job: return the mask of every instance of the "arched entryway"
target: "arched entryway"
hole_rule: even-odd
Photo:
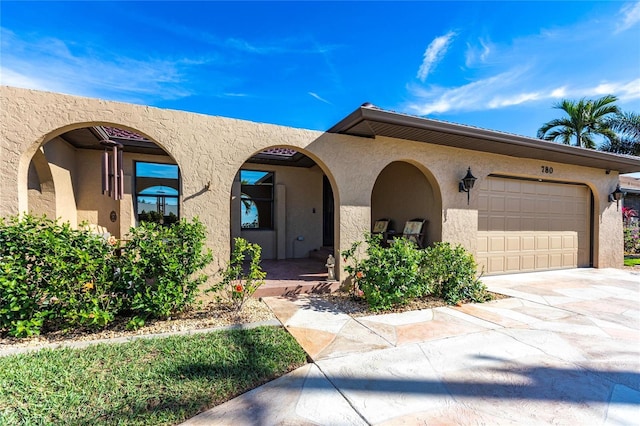
[[[123,237],[131,226],[135,226],[142,220],[153,220],[164,223],[177,220],[180,215],[181,184],[179,168],[171,156],[150,138],[125,126],[84,123],[46,139],[31,158],[28,169],[28,212],[37,215],[45,214],[49,217],[68,222],[74,227],[82,225],[102,234]],[[115,184],[123,190],[121,195],[115,197],[113,189]],[[115,144],[121,152],[116,161],[112,149]],[[112,192],[103,191],[108,180]]]
[[[274,281],[292,281],[288,285],[299,292],[310,290],[302,287],[317,285],[326,279],[326,260],[329,254],[333,255],[338,239],[336,235],[337,213],[334,206],[337,205],[332,178],[324,165],[311,154],[298,148],[282,146],[272,146],[259,151],[246,160],[237,173],[231,189],[231,239],[241,237],[262,247],[263,264],[268,274],[267,279]]]
[[[371,196],[371,223],[383,218],[392,220],[388,228],[397,234],[401,234],[406,222],[415,219],[424,219],[425,245],[441,240],[442,229],[441,222],[442,212],[440,192],[435,179],[427,169],[419,165],[415,165],[406,161],[394,161],[386,166],[379,174],[374,185]]]

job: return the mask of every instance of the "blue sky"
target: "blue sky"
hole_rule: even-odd
[[[328,2],[93,2],[16,2],[4,0],[0,3],[1,48],[0,79],[2,84],[319,130],[326,130],[366,101],[386,109],[534,137],[541,124],[561,114],[551,106],[561,98],[578,99],[613,94],[620,98],[618,104],[623,110],[640,112],[640,2],[607,1],[603,2]]]

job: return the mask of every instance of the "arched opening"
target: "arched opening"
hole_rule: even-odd
[[[426,172],[420,169],[415,165],[404,161],[395,161],[386,166],[379,174],[374,185],[371,196],[371,217],[372,229],[375,222],[381,219],[389,219],[388,235],[402,235],[406,223],[415,219],[425,220],[422,231],[424,235],[421,243],[426,246],[441,239],[441,201],[438,189],[434,179],[428,179]]]
[[[36,216],[40,216],[45,215],[50,218],[56,218],[56,206],[55,187],[51,169],[42,149],[38,149],[34,155],[29,165],[28,178],[28,199],[29,213]]]
[[[76,127],[49,138],[36,151],[30,161],[28,172],[28,211],[37,215],[42,214],[68,222],[75,227],[82,225],[102,234],[123,237],[132,226],[136,226],[140,220],[153,220],[165,223],[179,219],[181,188],[178,166],[169,154],[148,137],[119,125],[78,124]],[[118,146],[119,153],[116,161],[110,147]],[[123,192],[118,196],[113,196],[116,184]],[[109,183],[105,191],[105,181]]]
[[[297,148],[277,146],[265,149],[256,153],[245,161],[236,174],[231,190],[231,238],[241,237],[262,247],[263,266],[267,272],[269,281],[291,281],[286,285],[295,286],[292,281],[297,281],[301,284],[297,292],[308,291],[303,287],[317,285],[327,279],[326,261],[329,254],[334,255],[336,219],[334,190],[326,167],[308,153]],[[262,291],[268,291],[269,283]]]

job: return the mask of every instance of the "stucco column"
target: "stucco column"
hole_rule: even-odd
[[[231,238],[232,240],[236,238],[241,236],[241,184],[240,179],[238,174],[234,180],[232,185],[231,196],[231,225],[230,223]]]
[[[615,202],[608,202],[608,194],[603,194],[602,201],[604,208],[600,216],[594,219],[598,221],[597,232],[597,238],[593,239],[599,243],[594,248],[594,267],[601,268],[618,268],[622,266],[624,261],[624,252],[623,248],[624,244],[623,225],[621,209],[621,202],[618,207]]]
[[[286,243],[287,245],[286,236],[287,236],[286,229],[286,186],[278,183],[275,187],[275,204],[276,210],[275,214],[276,224],[276,259],[281,260],[286,259]],[[292,257],[295,257],[295,253],[292,253]]]

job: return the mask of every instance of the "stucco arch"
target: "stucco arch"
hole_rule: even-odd
[[[136,161],[176,164],[180,168],[172,153],[147,132],[141,131],[133,126],[111,121],[83,121],[66,124],[33,139],[22,152],[18,167],[18,201],[21,211],[32,210],[29,198],[29,163],[38,168],[38,172],[49,173],[55,191],[51,193],[55,207],[54,217],[67,221],[74,227],[85,221],[91,228],[120,237],[124,236],[131,226],[136,226],[134,182]],[[85,131],[81,144],[76,143],[77,138],[68,136],[96,126],[106,126],[129,131],[142,136],[153,149],[147,152],[141,151],[124,140],[124,180],[125,194],[122,200],[117,201],[103,195],[101,189],[101,166],[102,148],[99,144],[100,137],[97,133]],[[33,190],[31,190],[31,202],[35,200]]]
[[[38,216],[45,215],[50,218],[56,218],[56,211],[55,182],[49,164],[41,150],[36,150],[31,160],[29,168],[28,185],[28,213]]]
[[[415,218],[422,218],[428,220],[426,242],[430,244],[442,239],[442,201],[440,188],[433,174],[423,165],[414,160],[392,160],[379,172],[371,191],[371,223],[380,218],[388,218],[392,220],[396,231],[401,232],[405,222]]]
[[[75,130],[97,126],[108,126],[130,131],[138,134],[146,138],[162,149],[167,156],[180,167],[174,156],[168,147],[162,143],[162,139],[125,123],[104,120],[69,122],[65,123],[58,116],[58,120],[52,120],[59,125],[54,129],[50,130],[29,140],[29,139],[24,140],[26,145],[21,151],[20,158],[18,164],[18,201],[19,211],[23,212],[28,211],[28,192],[23,189],[27,187],[29,166],[34,155],[47,144],[65,133]]]
[[[301,147],[289,145],[267,145],[248,156],[238,168],[231,187],[230,232],[231,239],[241,236],[262,246],[266,258],[280,259],[306,257],[310,251],[329,245],[331,249],[340,245],[339,226],[339,193],[334,176],[324,162],[315,154]],[[240,217],[241,187],[240,170],[248,170],[273,172],[275,177],[274,188],[274,208],[275,222],[273,230],[264,229],[258,230],[242,229]],[[264,154],[276,150],[291,151],[291,157],[272,155]],[[331,241],[326,240],[329,233]]]

